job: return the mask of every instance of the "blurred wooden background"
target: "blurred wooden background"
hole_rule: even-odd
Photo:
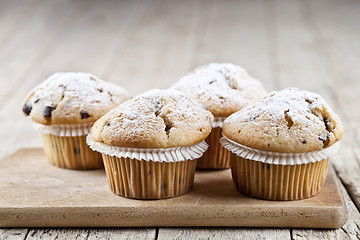
[[[0,0],[0,156],[4,157],[22,147],[41,147],[40,137],[21,113],[22,101],[30,90],[54,72],[63,71],[79,71],[92,73],[105,80],[119,84],[135,95],[152,88],[167,88],[193,67],[211,62],[231,62],[247,69],[249,73],[263,82],[270,91],[292,86],[320,93],[332,106],[344,122],[345,134],[339,154],[332,159],[342,183],[349,211],[349,219],[345,226],[337,230],[291,229],[210,228],[90,229],[0,229],[0,239],[12,238],[17,239],[57,238],[62,239],[128,238],[147,239],[218,239],[222,238],[257,239],[360,239],[360,215],[358,210],[360,206],[360,130],[357,125],[360,121],[360,1],[356,0],[258,0],[234,1],[197,0],[173,1],[158,0],[148,1],[143,0],[127,1],[65,0],[51,1],[29,0]]]

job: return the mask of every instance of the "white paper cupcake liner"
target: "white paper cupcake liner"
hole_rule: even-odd
[[[213,122],[212,123],[212,128],[214,128],[218,127],[222,128],[223,124],[223,122],[224,122],[226,118],[224,117],[215,117]]]
[[[74,124],[54,125],[45,125],[34,122],[32,122],[34,128],[44,134],[49,134],[57,136],[66,137],[81,136],[86,135],[90,133],[91,125],[92,127],[93,123]]]
[[[219,140],[223,147],[242,158],[250,160],[258,161],[269,164],[282,165],[291,165],[306,164],[312,162],[317,162],[328,158],[333,155],[337,152],[339,147],[339,143],[333,145],[329,147],[319,151],[310,152],[306,153],[281,153],[266,151],[259,150],[248,147],[235,142],[224,136]]]
[[[121,158],[128,158],[132,159],[149,161],[158,162],[177,162],[196,159],[202,156],[207,149],[208,145],[204,140],[194,145],[190,146],[183,147],[165,148],[132,148],[112,146],[103,143],[95,142],[92,138],[91,133],[87,137],[87,143],[92,150],[97,151],[104,154]]]

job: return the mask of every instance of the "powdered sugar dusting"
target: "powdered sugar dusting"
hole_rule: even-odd
[[[172,88],[180,90],[184,92],[206,106],[216,116],[221,117],[225,117],[249,104],[262,98],[266,92],[264,88],[260,82],[249,75],[246,70],[238,66],[228,63],[221,64],[217,63],[212,63],[197,69],[193,72],[181,78],[179,82],[173,85]]]
[[[85,105],[90,103],[96,106],[100,105],[100,103],[109,102],[117,99],[111,99],[112,95],[120,95],[124,94],[127,95],[127,92],[122,88],[118,86],[108,82],[104,81],[89,73],[62,72],[60,73],[56,73],[51,76],[36,88],[34,90],[35,93],[40,96],[53,96],[59,94],[60,92],[64,94],[64,97],[71,97],[73,104]],[[112,94],[101,94],[105,92],[109,92]]]
[[[200,104],[189,98],[179,91],[173,90],[161,90],[155,89],[146,92],[122,104],[108,113],[96,122],[92,130],[93,137],[95,141],[102,142],[112,146],[133,147],[170,147],[191,145],[203,140],[209,134],[211,127],[212,115]]]
[[[225,120],[223,128],[225,136],[246,146],[264,150],[279,152],[305,152],[318,150],[330,146],[341,138],[343,131],[341,121],[320,95],[306,91],[301,91],[295,88],[288,88],[278,92],[273,92],[260,101],[246,107],[230,116]]]
[[[282,91],[276,92],[272,92],[266,97],[263,100],[245,108],[236,114],[237,121],[245,121],[246,122],[254,120],[261,115],[264,118],[268,119],[269,124],[278,124],[280,119],[287,118],[292,121],[300,122],[311,121],[315,122],[319,120],[319,116],[315,115],[313,111],[323,111],[324,108],[329,109],[330,108],[321,96],[315,93],[304,91],[300,91],[295,88],[289,88]],[[307,126],[310,130],[315,124]]]
[[[94,121],[112,108],[118,105],[129,98],[129,94],[122,88],[116,85],[104,81],[89,73],[80,73],[69,72],[65,73],[55,73],[34,89],[26,101],[32,108],[30,116],[33,120],[43,124],[57,124],[68,123],[68,121],[76,123]]]

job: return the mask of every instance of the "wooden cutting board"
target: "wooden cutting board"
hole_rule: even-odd
[[[108,189],[107,182],[104,170],[81,171],[61,169],[49,164],[42,149],[22,149],[14,154],[0,161],[0,227],[99,227],[132,226],[136,227],[149,226],[241,226],[264,227],[289,227],[334,228],[340,227],[346,222],[347,212],[334,170],[330,169],[325,185],[321,193],[312,198],[299,201],[267,201],[251,198],[240,194],[236,189],[232,181],[230,170],[204,171],[197,171],[193,191],[188,194],[175,198],[164,200],[135,200],[123,198],[115,195]]]

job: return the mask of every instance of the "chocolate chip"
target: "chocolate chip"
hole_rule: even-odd
[[[305,99],[305,100],[308,104],[312,104],[314,101],[310,99]]]
[[[109,125],[111,124],[109,120],[106,124],[106,126],[111,126]]]
[[[23,112],[27,115],[29,115],[30,114],[32,110],[32,106],[30,102],[26,102],[23,107]]]
[[[38,103],[41,99],[42,98],[37,98],[34,102],[34,103]]]
[[[172,127],[171,125],[165,124],[165,131],[168,136],[169,136],[170,131]]]
[[[46,118],[51,118],[52,116],[52,112],[54,109],[54,107],[52,106],[45,106],[43,113],[43,116]]]
[[[324,148],[328,145],[329,141],[329,136],[330,138],[329,132],[326,132],[326,133],[319,136],[318,139],[323,142],[323,148]]]
[[[329,123],[329,119],[325,117],[324,116],[323,121],[325,125],[326,130],[329,131],[330,131]]]
[[[80,112],[80,115],[81,119],[85,119],[90,117],[89,113],[87,111],[83,110]]]
[[[255,120],[258,116],[251,116],[245,121],[248,122]]]
[[[103,89],[101,88],[96,89],[101,93],[103,92]]]
[[[323,142],[323,144],[326,140],[326,138],[324,138],[321,136],[319,136],[318,139],[319,140]]]
[[[302,144],[306,144],[308,142],[304,139],[302,140],[301,141]]]

